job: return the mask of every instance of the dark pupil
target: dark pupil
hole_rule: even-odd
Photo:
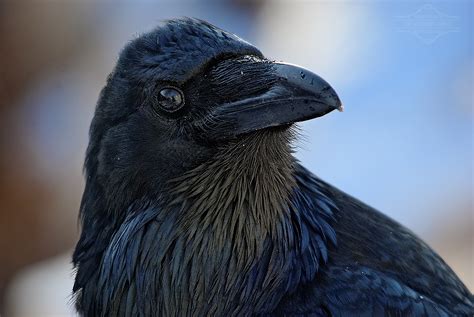
[[[174,111],[178,110],[181,106],[183,101],[183,98],[180,92],[172,88],[165,88],[160,91],[159,96],[159,101],[160,105],[164,108],[164,110],[170,111]]]

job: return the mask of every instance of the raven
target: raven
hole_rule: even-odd
[[[249,43],[202,20],[184,18],[169,21],[130,42],[123,50],[101,93],[91,125],[85,164],[86,183],[80,210],[82,231],[73,256],[76,273],[73,294],[77,311],[84,316],[471,316],[474,312],[474,297],[440,257],[412,233],[384,215],[326,183],[301,166],[293,156],[294,123],[322,116],[341,107],[341,101],[331,86],[316,74],[294,65],[271,61]]]

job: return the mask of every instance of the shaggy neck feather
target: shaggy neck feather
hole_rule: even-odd
[[[287,225],[291,223],[289,206],[291,193],[295,186],[295,180],[293,174],[293,160],[290,144],[292,134],[288,131],[262,131],[235,142],[220,150],[213,160],[194,169],[172,182],[171,187],[175,198],[171,204],[179,207],[181,216],[178,220],[179,234],[186,237],[191,246],[185,250],[190,253],[188,263],[176,263],[176,265],[198,265],[193,269],[211,273],[204,276],[200,284],[186,286],[195,288],[189,293],[194,293],[192,303],[199,303],[200,296],[208,297],[206,301],[214,304],[208,309],[225,312],[227,304],[232,306],[232,301],[225,302],[222,298],[232,298],[242,300],[242,307],[256,307],[266,304],[269,299],[262,295],[262,291],[282,287],[289,269],[288,262],[275,258],[293,247],[293,233]],[[180,287],[189,283],[190,279],[183,275],[179,285],[174,285],[177,291],[181,293]],[[251,275],[265,270],[260,278],[256,279]],[[241,294],[246,287],[250,287],[245,294]],[[199,307],[189,307],[195,311],[199,311]],[[233,285],[233,290],[225,287],[229,285]]]

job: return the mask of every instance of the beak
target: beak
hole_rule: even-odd
[[[308,120],[322,116],[336,109],[343,111],[342,103],[333,88],[323,79],[310,71],[295,65],[284,63],[272,63],[272,70],[270,76],[274,77],[268,90],[258,96],[252,96],[233,102],[221,104],[212,115],[220,122],[226,123],[226,129],[220,129],[219,139],[225,139],[232,138],[259,130],[274,127],[289,125],[293,123]]]

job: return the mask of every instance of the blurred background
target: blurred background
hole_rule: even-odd
[[[83,187],[82,165],[88,138],[88,129],[98,95],[124,44],[139,34],[152,28],[162,19],[183,16],[199,17],[235,33],[259,47],[267,57],[299,64],[318,73],[335,87],[345,105],[345,111],[302,124],[303,139],[298,142],[297,156],[310,170],[331,183],[382,211],[411,229],[428,242],[453,268],[470,289],[474,291],[473,174],[473,2],[469,1],[314,1],[252,1],[248,0],[206,1],[96,1],[0,1],[0,315],[5,316],[73,316],[70,295],[73,279],[70,256],[79,232],[77,214]]]

